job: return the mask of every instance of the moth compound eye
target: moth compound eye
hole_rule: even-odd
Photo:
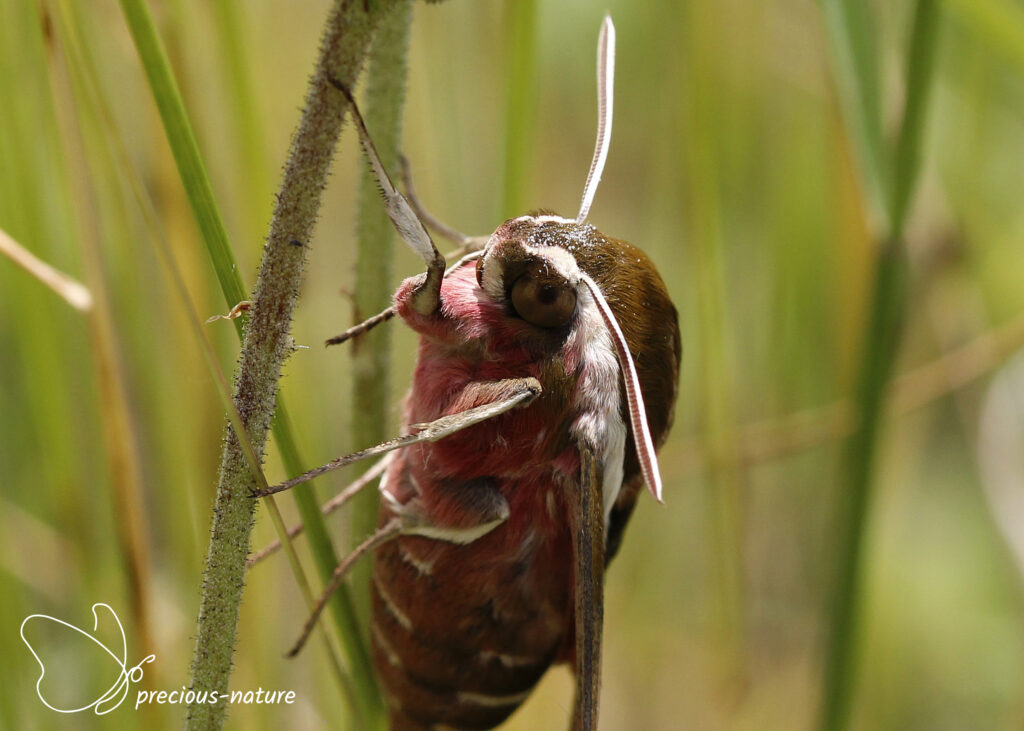
[[[512,305],[518,315],[531,324],[546,328],[553,328],[561,326],[568,322],[576,309],[576,295],[574,289],[563,281],[548,279],[538,279],[528,274],[524,274],[513,285],[511,292]]]
[[[480,256],[476,261],[475,269],[476,279],[479,287],[483,288],[483,277],[484,273],[483,256]]]

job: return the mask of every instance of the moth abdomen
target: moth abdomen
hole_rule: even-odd
[[[375,556],[372,633],[375,666],[388,695],[394,729],[417,728],[439,723],[458,728],[490,728],[502,721],[519,706],[565,645],[571,608],[569,567],[555,559],[570,547],[564,530],[546,531],[539,527],[502,525],[470,544],[414,536],[401,538],[381,548]]]

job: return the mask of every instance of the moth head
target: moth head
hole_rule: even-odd
[[[563,327],[571,320],[576,310],[578,288],[581,284],[581,271],[572,252],[579,247],[591,245],[597,230],[585,223],[598,187],[610,147],[613,101],[615,31],[609,15],[602,24],[597,53],[598,125],[594,154],[585,184],[579,211],[575,219],[567,219],[543,211],[510,220],[497,229],[477,261],[477,282],[492,298],[507,297],[515,314],[529,323],[545,328]]]
[[[577,388],[571,398],[590,397],[591,407],[582,408],[575,436],[593,449],[612,439],[598,427],[609,408],[607,396],[614,391],[620,378],[624,385],[622,407],[631,430],[641,474],[653,495],[661,501],[661,481],[638,373],[629,339],[638,352],[662,354],[673,374],[668,387],[655,389],[660,401],[674,402],[678,341],[675,312],[650,261],[630,245],[607,238],[586,222],[602,174],[610,144],[614,63],[614,27],[607,17],[601,29],[598,52],[598,135],[578,214],[572,220],[541,211],[506,221],[490,237],[483,250],[468,255],[453,266],[445,301],[436,312],[442,320],[461,313],[465,316],[455,328],[426,321],[437,317],[413,307],[424,318],[409,318],[408,308],[402,308],[404,289],[395,296],[401,314],[425,333],[432,331],[442,337],[455,331],[470,344],[486,339],[517,351],[550,352],[561,349],[562,362],[593,382],[591,388]],[[670,408],[654,423],[661,437],[671,419]],[[467,265],[475,259],[475,288]],[[646,294],[647,283],[657,287],[652,297]],[[615,495],[604,496],[609,510]],[[669,335],[653,334],[665,325]],[[620,447],[618,479],[622,480]],[[652,383],[662,380],[655,376],[644,381]],[[593,420],[587,415],[601,411]]]
[[[508,314],[533,326],[524,330],[523,336],[541,344],[587,343],[584,348],[594,347],[587,329],[597,327],[607,332],[606,353],[615,361],[624,384],[624,410],[631,426],[641,471],[652,493],[660,500],[661,489],[654,444],[647,421],[640,380],[628,340],[625,331],[635,335],[656,327],[651,318],[661,319],[661,305],[668,302],[661,282],[649,260],[638,250],[624,242],[609,239],[591,225],[542,212],[508,220],[495,231],[476,261],[476,281],[489,301],[503,303]],[[670,327],[669,343],[675,330],[675,310],[663,325]],[[568,363],[576,360],[568,353],[562,353]],[[658,302],[658,308],[643,307],[647,303]],[[638,301],[634,298],[641,292],[648,292]],[[653,284],[658,292],[647,289]]]
[[[563,328],[570,324],[576,314],[578,302],[577,292],[581,279],[581,272],[575,259],[568,250],[559,245],[558,234],[542,226],[538,216],[525,216],[505,222],[494,234],[476,264],[476,276],[478,284],[492,299],[506,302],[511,315],[539,328],[554,330]]]

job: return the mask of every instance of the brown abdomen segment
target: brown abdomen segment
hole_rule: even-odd
[[[371,627],[374,665],[391,712],[392,729],[421,729],[439,725],[462,729],[489,729],[504,721],[523,701],[563,647],[571,611],[568,535],[546,540],[532,530],[510,547],[508,526],[503,525],[467,546],[420,537],[402,537],[378,549],[373,574]]]

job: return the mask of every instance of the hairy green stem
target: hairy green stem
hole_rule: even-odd
[[[405,92],[407,57],[412,9],[412,0],[398,0],[392,10],[383,18],[372,47],[365,91],[364,116],[381,160],[394,179],[398,178],[398,157]],[[394,228],[385,211],[376,179],[368,167],[364,167],[359,186],[357,233],[358,248],[354,297],[356,321],[387,308],[393,289]],[[358,449],[392,438],[389,416],[391,412],[390,383],[390,329],[381,326],[352,341],[352,446]],[[376,528],[378,499],[375,491],[365,490],[355,497],[352,512],[352,545],[357,545]],[[354,568],[350,578],[362,617],[368,613],[370,562],[362,562]],[[366,470],[370,464],[364,463],[357,466],[359,474]]]
[[[259,273],[237,373],[234,399],[245,429],[258,455],[262,455],[272,417],[282,363],[293,347],[288,331],[301,280],[307,245],[311,237],[330,164],[346,110],[345,99],[328,83],[331,78],[350,86],[355,83],[377,23],[394,3],[381,1],[366,7],[363,3],[340,0],[331,9],[299,127],[292,142]],[[228,688],[256,500],[249,496],[256,485],[234,430],[228,427],[225,438],[208,555],[206,561],[191,682],[193,688],[220,693]],[[189,707],[186,726],[191,729],[221,728],[226,706],[195,703]],[[354,661],[351,669],[367,718],[375,715],[379,700],[368,668]]]

